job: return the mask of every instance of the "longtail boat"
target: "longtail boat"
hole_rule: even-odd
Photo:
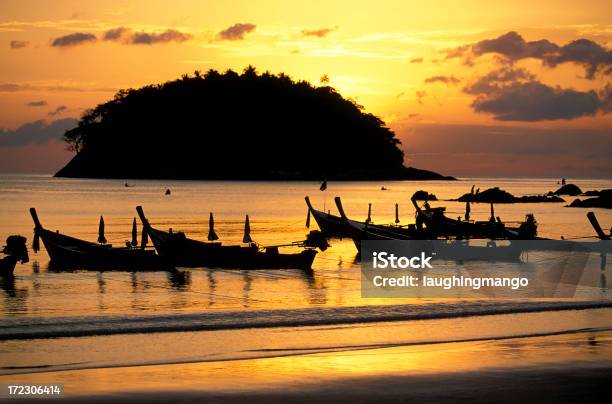
[[[312,248],[306,248],[298,253],[279,253],[279,246],[260,247],[250,239],[250,226],[248,220],[245,224],[245,235],[243,239],[246,245],[225,245],[217,241],[218,237],[214,231],[212,218],[211,214],[208,242],[201,241],[189,238],[182,232],[163,231],[152,227],[147,219],[141,206],[138,205],[136,209],[146,231],[159,254],[168,257],[175,265],[185,267],[198,267],[240,269],[298,269],[310,271],[317,251]],[[304,245],[297,243],[291,243],[290,246],[304,247]]]
[[[331,238],[372,239],[429,239],[434,237],[425,229],[417,229],[415,225],[402,226],[396,225],[385,225],[375,224],[370,221],[361,222],[348,218],[343,208],[340,197],[335,197],[335,204],[341,216],[334,215],[314,209],[307,195],[305,199],[308,209],[308,216],[312,215],[317,223],[321,231],[326,237]]]
[[[101,218],[100,223],[99,243],[90,242],[45,229],[42,225],[34,208],[30,208],[30,213],[35,225],[34,251],[38,249],[38,237],[42,241],[54,267],[59,268],[70,268],[104,270],[170,270],[174,268],[163,257],[159,257],[154,250],[130,246],[114,247],[107,243],[103,233],[104,223]]]
[[[494,207],[491,203],[491,211],[489,221],[474,221],[449,218],[444,214],[445,207],[432,207],[426,202],[424,208],[420,207],[415,199],[411,198],[413,204],[417,213],[416,217],[417,227],[426,226],[434,234],[438,237],[448,238],[453,237],[461,239],[468,238],[497,239],[535,239],[537,234],[537,223],[533,215],[530,214],[526,215],[526,220],[517,227],[508,227],[502,222],[500,218],[495,216]],[[468,201],[466,204],[466,218],[469,218],[470,206]]]

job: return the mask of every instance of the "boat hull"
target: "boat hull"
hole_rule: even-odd
[[[227,246],[217,242],[204,242],[187,238],[183,233],[172,234],[148,226],[147,231],[158,253],[166,258],[176,266],[183,267],[198,267],[236,269],[298,269],[310,271],[317,252],[313,249],[306,249],[298,253],[279,253],[277,249],[269,249],[262,251],[255,245],[244,246],[236,245]]]
[[[63,268],[70,269],[123,270],[162,270],[173,269],[168,261],[157,255],[154,251],[122,247],[118,248],[107,245],[101,245],[89,242],[44,229],[38,229],[39,235],[55,269]]]

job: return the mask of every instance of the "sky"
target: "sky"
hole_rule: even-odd
[[[252,64],[260,72],[284,73],[319,86],[322,75],[329,77],[329,85],[383,119],[402,142],[406,165],[458,176],[612,177],[612,3],[608,1],[376,1],[232,1],[162,0],[134,1],[3,0],[0,4],[0,172],[57,172],[73,155],[59,139],[84,111],[112,98],[116,90],[172,80],[195,70],[241,70]]]

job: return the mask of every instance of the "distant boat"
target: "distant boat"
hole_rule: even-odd
[[[157,255],[155,251],[128,247],[114,247],[109,244],[100,244],[83,240],[48,230],[43,227],[34,208],[30,208],[30,212],[35,225],[35,237],[40,237],[50,258],[53,265],[57,268],[71,268],[105,270],[155,270],[174,269],[163,258]],[[103,239],[103,233],[99,238]]]
[[[317,251],[311,248],[307,248],[298,253],[280,253],[277,246],[259,248],[254,242],[244,246],[240,245],[224,245],[220,242],[214,241],[205,242],[189,238],[182,232],[166,232],[152,227],[145,215],[141,206],[136,208],[145,229],[159,254],[167,257],[177,266],[240,269],[298,269],[310,271]],[[250,225],[244,227],[250,231]],[[210,233],[214,231],[211,225]]]
[[[171,195],[171,191],[168,187],[165,192],[165,195]]]

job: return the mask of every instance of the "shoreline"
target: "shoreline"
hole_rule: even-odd
[[[506,340],[477,341],[376,348],[337,352],[307,353],[299,356],[247,359],[219,362],[76,370],[16,375],[0,377],[0,381],[26,383],[64,383],[67,402],[97,402],[101,403],[122,401],[153,402],[161,401],[186,402],[212,401],[220,403],[229,402],[336,402],[342,398],[356,403],[421,401],[442,402],[514,402],[521,400],[544,402],[575,402],[597,397],[606,388],[612,375],[612,330],[595,330],[568,334],[522,337]]]

